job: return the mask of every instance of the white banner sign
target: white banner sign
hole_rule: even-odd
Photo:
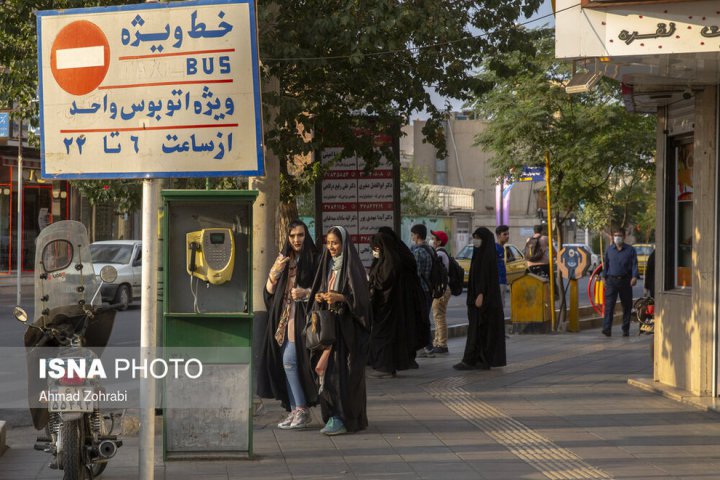
[[[152,178],[263,175],[263,165],[258,62],[254,2],[250,0],[199,0],[187,2],[148,4],[38,12],[38,40],[40,80],[42,176],[52,178]]]

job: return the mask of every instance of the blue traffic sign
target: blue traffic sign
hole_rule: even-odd
[[[0,112],[0,137],[9,137],[9,129],[10,117],[9,113],[5,112]]]

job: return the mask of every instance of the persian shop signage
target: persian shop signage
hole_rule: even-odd
[[[605,32],[605,46],[609,55],[639,55],[708,52],[720,52],[720,15],[717,8],[699,8],[697,3],[680,3],[671,5],[665,4],[661,5],[655,4],[641,7],[635,5],[631,14],[627,9],[615,9],[611,12],[606,10],[584,10],[583,12],[597,29]]]

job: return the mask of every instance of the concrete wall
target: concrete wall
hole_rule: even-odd
[[[665,263],[665,242],[657,241],[656,268],[657,312],[655,338],[654,376],[656,381],[699,395],[710,395],[714,381],[712,377],[713,353],[713,325],[715,321],[715,280],[716,276],[715,239],[716,207],[718,199],[716,188],[717,169],[716,158],[717,146],[716,135],[716,87],[708,87],[696,94],[695,111],[693,194],[693,285],[690,291],[680,290],[664,290],[663,272],[672,272]],[[665,110],[661,109],[658,115],[657,159],[657,239],[664,239],[668,220],[665,205],[667,196],[673,196],[674,192],[665,192],[665,178],[667,174],[667,138],[665,133],[667,126]]]
[[[480,226],[486,226],[493,230],[496,225],[495,208],[496,200],[496,179],[491,174],[492,169],[489,163],[493,155],[475,144],[475,137],[487,127],[487,122],[483,120],[453,120],[449,121],[449,128],[446,134],[448,155],[447,160],[447,185],[451,186],[475,189],[474,197],[475,207],[472,217],[471,231]],[[541,184],[519,183],[512,188],[510,200],[510,213],[511,239],[524,238],[533,225],[539,221],[535,218],[537,207],[533,189],[544,188]],[[413,125],[413,134],[414,142],[413,149],[414,165],[423,171],[431,183],[440,184],[436,175],[436,155],[434,146],[422,142],[424,121],[415,121]]]

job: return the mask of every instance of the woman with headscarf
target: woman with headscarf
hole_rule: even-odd
[[[326,239],[326,249],[323,253],[311,292],[312,302],[311,309],[327,306],[336,313],[336,342],[321,352],[313,354],[313,362],[320,386],[320,400],[322,419],[327,423],[320,433],[334,435],[362,430],[368,426],[366,399],[365,367],[367,362],[368,344],[371,326],[369,292],[365,269],[347,231],[340,225],[329,229]]]
[[[311,422],[311,417],[308,407],[317,404],[317,390],[310,366],[310,359],[301,334],[305,321],[305,303],[310,297],[312,282],[317,268],[318,252],[303,221],[296,220],[289,225],[289,233],[284,246],[271,269],[265,286],[264,297],[268,313],[268,321],[257,370],[257,393],[260,397],[278,399],[289,413],[277,426],[282,429],[301,429]]]
[[[415,327],[417,298],[412,298],[409,290],[402,285],[408,281],[403,275],[401,252],[394,239],[386,233],[378,232],[372,239],[370,244],[374,258],[369,275],[370,291],[373,317],[370,342],[370,364],[374,370],[369,375],[375,378],[385,378],[395,376],[396,371],[410,368],[411,357],[409,352],[415,352],[414,345],[410,346],[408,340],[414,339],[414,335],[410,338],[409,334]]]
[[[465,351],[462,361],[452,367],[458,370],[488,369],[492,366],[506,366],[504,315],[496,260],[495,239],[491,231],[484,227],[477,228],[472,236],[473,252],[470,269],[467,296],[468,319],[469,323]]]
[[[417,351],[428,345],[431,340],[430,324],[428,320],[430,313],[427,309],[427,304],[422,300],[425,296],[417,271],[417,267],[415,257],[408,246],[403,242],[399,235],[388,226],[379,227],[379,232],[384,234],[391,238],[400,259],[397,276],[403,279],[403,294],[410,298],[412,303],[412,309],[408,310],[408,314],[412,316],[412,322],[408,324],[408,330],[405,332],[409,348],[410,368],[419,368],[415,360]]]

